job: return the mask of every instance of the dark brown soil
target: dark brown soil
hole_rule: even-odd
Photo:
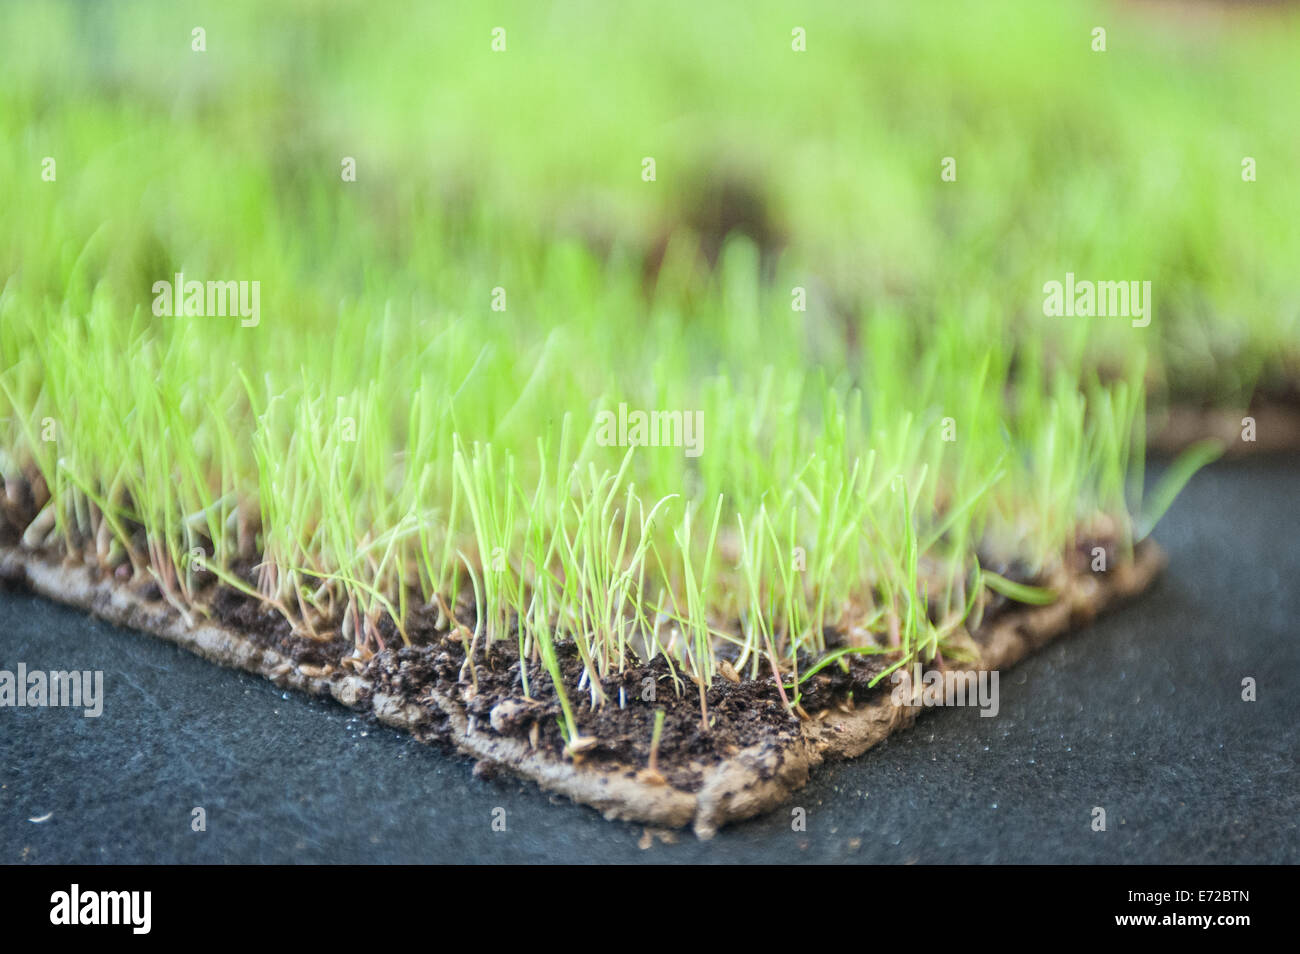
[[[705,695],[710,726],[703,727],[697,686],[684,680],[678,692],[672,672],[662,657],[612,674],[602,684],[608,703],[592,709],[587,693],[574,693],[584,668],[572,643],[560,643],[556,646],[578,729],[596,742],[582,756],[585,761],[647,766],[656,710],[665,710],[657,766],[671,786],[695,792],[703,780],[695,764],[719,761],[744,748],[766,742],[785,744],[798,734],[798,722],[785,711],[772,679],[742,679],[738,684],[719,677]],[[566,744],[560,730],[562,711],[550,676],[536,659],[525,664],[531,698],[523,696],[518,642],[502,638],[476,650],[472,674],[466,664],[466,646],[456,630],[437,627],[438,610],[417,605],[410,610],[406,626],[412,645],[404,646],[394,627],[385,633],[389,647],[375,654],[359,671],[375,690],[437,713],[429,694],[432,686],[458,695],[468,715],[501,735],[517,738],[562,758]],[[209,601],[216,619],[299,665],[323,671],[327,678],[342,677],[354,644],[336,635],[324,642],[297,635],[281,614],[230,588],[216,588]],[[883,665],[854,659],[849,674],[827,672],[816,676],[804,690],[806,705],[828,705],[851,690],[864,699],[868,681]],[[460,623],[472,630],[475,620],[462,608]],[[438,733],[430,728],[416,733],[436,742]],[[140,594],[161,601],[161,595],[145,588]]]
[[[1185,404],[1174,404],[1161,413],[1153,415],[1148,425],[1148,449],[1172,455],[1203,439],[1215,438],[1223,442],[1226,456],[1239,457],[1263,453],[1287,452],[1300,448],[1300,397],[1279,392],[1275,396],[1267,397],[1256,395],[1246,407],[1235,409],[1215,406],[1203,401]],[[1248,416],[1255,420],[1255,435],[1253,440],[1243,440],[1243,419]]]
[[[787,711],[771,676],[733,681],[717,677],[705,695],[709,726],[702,723],[698,686],[673,674],[663,657],[610,674],[601,685],[608,702],[593,709],[587,693],[575,693],[584,669],[573,644],[561,641],[556,648],[579,732],[596,742],[581,755],[585,762],[648,766],[656,710],[665,712],[656,767],[671,786],[694,793],[704,781],[699,766],[721,761],[745,748],[769,743],[781,749],[799,736],[800,722]],[[432,688],[458,696],[469,716],[501,735],[515,738],[562,758],[566,743],[561,732],[562,711],[550,676],[535,658],[525,664],[530,697],[523,697],[518,641],[502,638],[476,650],[472,674],[466,666],[465,640],[445,624],[438,629],[439,611],[412,599],[406,626],[411,645],[405,647],[390,620],[381,628],[389,648],[375,654],[359,672],[374,688],[437,715],[437,706],[430,698]],[[266,648],[334,679],[343,674],[354,644],[337,635],[325,642],[296,635],[281,614],[228,587],[215,587],[209,598],[215,618]],[[888,692],[887,683],[870,684],[891,663],[888,656],[852,655],[814,675],[799,687],[805,713],[873,701]],[[988,605],[976,641],[1014,604],[995,593]],[[1042,582],[1019,563],[990,567],[1014,581],[1032,584]],[[458,607],[459,623],[472,631],[475,621],[470,608]],[[842,633],[826,633],[829,650],[844,645]],[[435,725],[416,731],[427,741],[439,741]],[[1087,556],[1097,541],[1080,541],[1077,553]],[[149,583],[141,594],[161,601],[157,588]],[[817,660],[806,656],[800,660],[801,669],[810,668]],[[1114,555],[1114,542],[1105,542],[1110,557]]]
[[[354,643],[340,636],[338,621],[316,627],[327,638],[313,638],[297,633],[281,613],[249,595],[219,584],[210,575],[201,599],[215,621],[282,657],[311,676],[333,681],[356,671],[372,689],[426,710],[428,721],[413,731],[425,740],[446,742],[446,721],[432,697],[433,688],[458,699],[469,717],[500,735],[526,742],[535,749],[565,758],[561,708],[550,676],[535,657],[521,664],[517,639],[499,639],[476,649],[472,670],[466,664],[466,647],[461,632],[475,627],[472,608],[457,607],[459,628],[448,626],[436,607],[425,606],[417,596],[410,599],[406,630],[411,643],[408,647],[387,617],[379,626],[387,648],[351,667]],[[722,761],[742,750],[756,746],[787,747],[801,734],[800,722],[787,711],[772,677],[716,678],[705,696],[709,722],[703,725],[697,685],[672,672],[663,657],[610,674],[601,686],[608,703],[591,707],[588,692],[575,693],[584,668],[573,644],[560,641],[556,648],[579,732],[595,742],[580,756],[587,763],[648,767],[656,710],[665,711],[656,768],[671,787],[694,793],[704,783],[701,767]],[[886,683],[871,687],[871,682],[890,663],[887,656],[852,655],[814,675],[799,687],[803,712],[816,712],[846,705],[869,703],[887,693]],[[151,580],[128,585],[144,602],[165,604],[159,586]],[[1038,583],[1021,564],[998,564],[990,567],[1015,581]],[[984,611],[984,629],[1014,605],[996,594]],[[8,520],[0,520],[11,545],[20,536]],[[841,633],[827,632],[828,649],[844,645]],[[251,561],[239,573],[251,586],[256,580]],[[525,667],[530,695],[523,695],[521,672]],[[800,668],[808,669],[817,660],[804,657]]]
[[[891,702],[888,682],[870,685],[893,658],[888,655],[849,655],[801,682],[799,718],[790,714],[772,677],[746,678],[726,670],[706,692],[707,726],[702,719],[698,687],[671,672],[662,657],[609,675],[602,684],[605,705],[592,707],[576,648],[562,641],[556,648],[579,734],[586,740],[575,755],[566,750],[561,709],[550,678],[534,657],[521,661],[515,636],[472,649],[473,611],[458,606],[454,623],[416,599],[408,600],[407,646],[390,622],[380,625],[381,651],[358,656],[352,641],[338,636],[338,620],[317,623],[318,637],[294,629],[277,610],[211,579],[196,601],[208,610],[182,615],[153,583],[132,583],[121,572],[105,573],[81,553],[40,552],[16,543],[12,525],[0,545],[0,577],[124,625],[153,633],[223,664],[259,673],[281,685],[332,697],[429,742],[442,743],[477,758],[476,773],[509,770],[615,817],[671,827],[692,824],[706,838],[721,825],[768,810],[806,782],[812,769],[829,758],[852,758],[914,720],[920,709]],[[1098,540],[1083,540],[1053,580],[1038,580],[1021,565],[984,564],[1017,581],[1050,585],[1062,594],[1055,605],[1032,609],[996,602],[987,606],[973,638],[971,668],[1003,668],[1103,607],[1141,592],[1163,564],[1157,548],[1146,545],[1133,561],[1124,553],[1110,574],[1092,574],[1085,568],[1093,545],[1116,551],[1103,533]],[[666,714],[652,772],[651,743],[657,710]],[[827,631],[828,647],[844,645],[844,635]],[[240,575],[251,583],[255,576],[250,563]],[[526,674],[531,693],[526,698],[521,687]],[[800,659],[801,672],[816,660]]]

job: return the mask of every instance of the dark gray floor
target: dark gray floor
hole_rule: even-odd
[[[1300,458],[1218,464],[1195,478],[1155,534],[1172,555],[1169,573],[1142,602],[1050,647],[1003,678],[999,716],[981,719],[976,708],[939,710],[855,763],[827,766],[784,809],[700,843],[689,835],[642,850],[639,826],[618,824],[518,782],[475,780],[467,761],[435,751],[327,702],[286,693],[257,678],[222,670],[150,637],[126,631],[22,593],[0,593],[0,669],[104,669],[105,713],[97,720],[63,709],[0,709],[0,862],[604,862],[613,861],[1136,862],[1299,862],[1300,631]],[[1241,681],[1249,675],[1258,681],[1258,702],[1241,701]],[[1106,833],[1089,829],[1094,805],[1109,813]],[[207,809],[207,832],[190,831],[193,807]],[[807,809],[807,832],[790,830],[795,806]],[[493,831],[493,811],[504,808],[507,831]]]

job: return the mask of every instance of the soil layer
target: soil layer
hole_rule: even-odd
[[[458,627],[436,627],[434,611],[417,611],[407,626],[412,645],[385,649],[362,664],[345,664],[352,645],[342,640],[314,641],[292,634],[283,619],[230,592],[212,600],[210,618],[189,622],[151,587],[131,587],[88,566],[13,546],[0,546],[0,577],[122,625],[154,634],[221,664],[259,674],[282,686],[333,698],[426,740],[452,747],[477,760],[477,773],[511,772],[614,818],[672,828],[692,825],[699,836],[709,837],[722,825],[772,809],[805,783],[811,771],[825,760],[855,757],[914,720],[924,708],[894,704],[887,680],[872,689],[868,684],[884,665],[879,656],[852,656],[847,672],[830,666],[804,684],[802,704],[811,717],[800,722],[788,717],[771,679],[717,679],[708,694],[709,725],[702,724],[697,688],[674,689],[674,677],[663,663],[634,667],[602,685],[608,704],[593,711],[575,691],[580,665],[572,655],[562,658],[580,731],[594,741],[578,758],[566,756],[558,725],[559,707],[548,677],[532,664],[525,667],[534,698],[525,700],[519,690],[521,665],[513,639],[469,651]],[[1133,559],[1098,575],[1079,568],[1050,582],[1062,595],[1047,607],[1007,608],[989,614],[974,635],[976,658],[961,669],[1003,669],[1094,614],[1147,588],[1164,565],[1163,553],[1148,541],[1137,548]],[[660,708],[666,715],[655,771],[649,769],[652,716]]]
[[[1171,406],[1163,416],[1151,418],[1147,443],[1148,449],[1169,454],[1177,453],[1199,440],[1211,438],[1223,441],[1226,455],[1232,457],[1263,453],[1289,452],[1300,449],[1300,401],[1291,400],[1284,402],[1255,402],[1248,408],[1236,410],[1181,404]],[[1253,434],[1250,440],[1244,439],[1245,425],[1242,421],[1248,417],[1254,420]]]

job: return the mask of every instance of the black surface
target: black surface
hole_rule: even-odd
[[[119,629],[24,593],[0,593],[0,669],[104,669],[106,709],[98,720],[67,709],[0,709],[0,862],[601,862],[605,861],[1156,862],[1300,862],[1298,619],[1300,611],[1300,460],[1293,457],[1219,464],[1196,477],[1155,533],[1172,557],[1169,572],[1141,602],[1045,649],[1002,678],[1000,715],[982,719],[975,708],[938,710],[856,762],[826,766],[781,809],[701,842],[684,832],[675,843],[638,848],[642,827],[607,822],[594,811],[549,798],[527,783],[472,778],[470,762],[429,748],[328,702],[285,692],[258,678],[223,670],[151,637]],[[207,832],[190,831],[192,807],[207,809]],[[1093,806],[1108,810],[1108,831],[1090,830]],[[1258,680],[1258,702],[1240,700],[1245,676]],[[807,832],[790,830],[794,806],[807,809]],[[506,810],[507,831],[492,830],[496,807]]]

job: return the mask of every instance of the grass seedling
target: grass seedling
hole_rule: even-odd
[[[319,80],[289,91],[256,54],[282,32],[249,29],[257,44],[215,62],[210,94],[148,68],[181,21],[104,10],[121,45],[102,52],[121,97],[102,95],[92,69],[49,96],[46,62],[99,62],[60,45],[59,10],[17,11],[0,44],[14,79],[0,95],[0,128],[11,142],[56,142],[78,161],[76,176],[38,183],[14,153],[0,160],[20,214],[0,214],[0,454],[6,513],[22,546],[86,562],[142,590],[150,582],[188,620],[202,619],[224,588],[254,599],[308,640],[347,639],[356,665],[411,641],[413,611],[436,608],[438,632],[465,650],[464,680],[476,687],[490,647],[518,646],[520,693],[535,701],[553,686],[570,755],[586,751],[585,712],[628,703],[613,687],[630,666],[661,664],[710,730],[709,693],[721,675],[767,681],[793,718],[808,678],[855,655],[882,655],[887,669],[960,657],[990,595],[1044,605],[1072,547],[1096,535],[1129,553],[1211,451],[1198,447],[1141,503],[1146,395],[1193,367],[1226,398],[1298,368],[1289,265],[1296,257],[1297,184],[1283,176],[1266,202],[1247,203],[1194,122],[1225,81],[1250,108],[1262,149],[1285,157],[1291,135],[1279,97],[1291,49],[1271,42],[1253,65],[1171,82],[1163,43],[1147,64],[1114,64],[1114,83],[1091,84],[1055,67],[1074,19],[1051,8],[1032,12],[1042,44],[1007,43],[1004,27],[1024,11],[997,3],[978,15],[952,7],[949,32],[904,9],[880,14],[918,51],[908,64],[862,11],[823,22],[826,47],[797,65],[727,41],[735,24],[700,22],[712,104],[699,119],[766,164],[755,201],[781,228],[750,222],[716,235],[686,188],[626,175],[628,128],[569,125],[612,100],[643,103],[638,123],[677,129],[677,98],[637,69],[588,70],[656,57],[669,19],[642,13],[616,64],[598,43],[562,66],[536,58],[579,14],[514,11],[539,40],[509,57],[521,77],[544,75],[567,97],[558,112],[543,83],[512,84],[514,123],[476,125],[500,103],[501,81],[462,40],[474,16],[453,11],[426,32],[383,12],[362,32],[345,14],[320,24],[321,48],[341,51]],[[1092,324],[1039,314],[1038,291],[1064,261],[1081,273],[1150,278],[1169,294],[1168,322]],[[152,285],[176,275],[260,282],[261,322],[152,311]],[[605,445],[596,418],[622,405],[664,415],[700,414],[703,439]],[[386,59],[423,64],[433,42],[455,89],[376,80],[368,65],[382,34]],[[976,68],[963,92],[897,102],[891,70],[950,77],[952,63]],[[953,136],[1006,186],[939,184],[932,167]],[[1071,140],[1082,154],[1064,156],[1056,104],[1068,92],[1111,121]],[[344,141],[375,143],[373,178],[343,185],[333,172]],[[1185,156],[1184,178],[1203,196],[1193,218],[1170,189],[1154,154]],[[711,159],[663,154],[683,180],[725,177]],[[411,146],[414,114],[441,117],[437,156]],[[611,217],[593,229],[566,202],[593,189]],[[884,71],[863,99],[839,95],[845,69]],[[763,5],[745,14],[756,35],[789,33],[781,12]],[[1137,217],[1098,226],[1099,182],[1106,205]],[[303,125],[295,109],[337,117],[338,129]],[[998,84],[983,75],[994,39],[1003,51]],[[335,85],[354,84],[365,110],[336,101]],[[252,7],[228,15],[248,28],[266,15]],[[1168,217],[1183,228],[1125,228]],[[853,187],[865,168],[882,189]],[[1229,43],[1212,62],[1241,62]],[[811,117],[806,102],[841,104]],[[1037,210],[1056,210],[1047,235]]]

